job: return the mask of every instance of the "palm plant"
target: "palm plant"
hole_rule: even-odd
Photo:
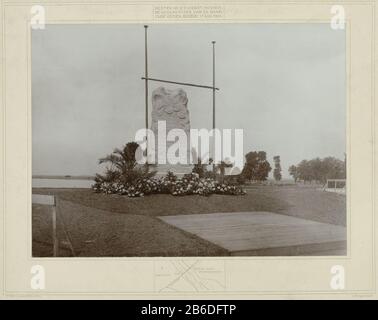
[[[124,184],[136,184],[139,180],[152,177],[156,172],[150,172],[148,164],[142,165],[138,164],[136,157],[136,152],[139,146],[136,142],[129,142],[121,149],[118,148],[114,149],[112,153],[108,155],[103,158],[99,159],[99,164],[108,163],[110,164],[110,167],[106,169],[105,175],[96,174],[97,179],[108,182],[120,182]]]

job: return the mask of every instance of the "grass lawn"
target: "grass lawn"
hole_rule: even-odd
[[[188,233],[164,223],[156,217],[167,215],[211,213],[219,212],[266,211],[289,215],[317,221],[341,225],[346,225],[346,205],[345,196],[319,191],[314,188],[295,186],[257,186],[247,188],[247,194],[242,196],[212,195],[208,197],[194,195],[190,196],[176,197],[169,195],[152,195],[141,198],[129,198],[125,196],[97,194],[88,189],[33,189],[33,193],[40,194],[54,194],[60,197],[60,213],[58,217],[58,234],[60,241],[60,255],[65,256],[71,255],[67,242],[67,232],[75,251],[75,256],[215,256],[228,255],[227,251],[194,235]],[[51,256],[52,247],[51,232],[51,220],[48,207],[39,205],[33,205],[33,256]]]

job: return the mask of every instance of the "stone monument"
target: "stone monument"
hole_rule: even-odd
[[[182,89],[169,90],[163,87],[159,87],[152,92],[152,120],[151,129],[155,136],[155,163],[157,163],[156,171],[157,170],[159,174],[164,174],[169,171],[178,174],[190,173],[192,168],[189,164],[191,160],[190,157],[190,123],[189,112],[187,106],[188,100],[186,92]],[[159,141],[158,136],[158,125],[160,121],[160,127],[165,122],[165,135],[166,137],[171,129],[180,129],[184,131],[186,135],[186,157],[187,161],[186,163],[170,164],[168,158],[166,164],[158,163],[159,152],[164,158],[168,149],[176,142],[174,141]],[[162,129],[160,128],[160,134]]]

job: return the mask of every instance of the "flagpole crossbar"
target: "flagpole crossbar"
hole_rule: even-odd
[[[212,71],[212,86],[208,86],[190,83],[172,81],[153,78],[150,78],[148,72],[148,46],[147,39],[148,41],[147,33],[148,25],[144,25],[145,33],[145,75],[141,78],[145,83],[145,128],[148,129],[149,127],[148,118],[148,114],[149,106],[148,101],[149,81],[161,82],[181,85],[185,86],[189,86],[201,88],[210,89],[212,90],[212,126],[214,130],[216,126],[215,105],[216,91],[221,89],[215,87],[215,41],[212,41]],[[148,150],[148,140],[145,148]],[[213,167],[215,171],[215,164],[214,162]]]
[[[151,81],[161,82],[175,84],[183,85],[187,86],[191,86],[196,87],[209,89],[216,90],[220,90],[219,88],[211,86],[200,85],[196,84],[189,83],[179,82],[172,81],[159,79],[153,78],[151,78],[141,77],[142,80],[146,80]]]

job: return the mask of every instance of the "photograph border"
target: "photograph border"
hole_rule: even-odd
[[[40,262],[70,262],[97,261],[101,260],[108,261],[130,262],[135,261],[152,261],[154,265],[156,261],[183,260],[189,261],[196,260],[216,260],[223,261],[226,268],[226,260],[236,261],[241,260],[253,261],[262,260],[271,262],[275,260],[302,260],[319,261],[324,260],[339,261],[352,260],[352,249],[350,245],[353,229],[351,216],[352,183],[351,176],[352,166],[351,119],[351,79],[347,78],[347,85],[347,147],[348,151],[347,200],[348,253],[346,257],[231,257],[153,257],[103,258],[31,258],[31,191],[28,197],[28,216],[27,233],[29,241],[28,246],[29,259],[26,263],[33,264]],[[372,211],[372,235],[373,239],[372,248],[372,276],[374,284],[372,290],[319,291],[315,290],[289,291],[265,291],[261,292],[249,291],[236,292],[227,290],[206,292],[180,291],[175,297],[191,294],[195,297],[213,295],[225,295],[229,296],[244,295],[299,295],[320,294],[325,295],[354,294],[358,293],[367,294],[376,294],[375,235],[375,205],[373,196]],[[3,295],[12,295],[16,294],[27,295],[106,295],[148,295],[156,297],[156,294],[172,297],[172,293],[151,291],[145,292],[94,292],[90,291],[72,292],[50,291],[46,290],[42,292],[7,290],[6,286],[8,278],[6,271],[6,240],[7,228],[6,213],[7,195],[6,164],[4,160],[2,173],[3,189],[3,246],[4,250],[3,273]],[[7,61],[5,56],[6,32],[5,11],[8,6],[24,6],[26,2],[2,2],[2,59],[3,63],[2,92],[2,117],[4,128],[2,134],[3,142],[3,159],[5,160],[6,143],[7,139],[6,106],[6,69]],[[375,60],[375,41],[376,37],[375,28],[375,1],[342,1],[336,3],[343,5],[371,5],[373,18],[371,40],[372,54],[372,93],[371,100],[372,142],[376,141],[374,128],[375,120],[375,73],[376,69]],[[28,143],[27,155],[29,160],[31,159],[31,101],[30,96],[31,92],[30,37],[31,32],[28,19],[25,23],[28,36],[27,43],[27,88],[28,96],[27,121]],[[273,23],[268,19],[249,19],[237,20],[233,17],[223,19],[213,19],[206,21],[199,19],[179,21],[171,20],[159,20],[158,23],[191,23],[194,21],[200,23],[221,23],[225,21],[236,23],[250,22]],[[58,6],[62,8],[68,5],[92,6],[103,5],[109,6],[116,5],[133,5],[133,3],[124,1],[115,3],[104,3],[93,1],[89,3],[56,3],[52,1],[39,1],[39,5]],[[347,19],[346,27],[347,47],[350,45],[347,55],[347,75],[351,78],[351,41],[352,19]],[[302,1],[272,1],[272,3],[279,5],[287,4],[294,5],[312,4],[319,5],[336,4],[329,1],[308,2]],[[99,24],[98,20],[94,19],[84,20],[63,20],[56,19],[50,20],[46,24],[78,23],[86,23]],[[255,2],[238,2],[234,5],[223,1],[220,5],[236,6],[246,4],[257,4],[266,5],[267,1]],[[155,19],[151,20],[138,18],[133,21],[129,19],[121,23],[157,23]],[[313,22],[317,20],[299,19],[283,19],[276,23]],[[27,185],[31,187],[31,161],[27,166]],[[137,5],[147,4],[151,6],[164,4],[168,2],[156,1],[141,2]],[[169,3],[169,5],[184,5],[188,2],[178,1]],[[373,177],[370,192],[376,192],[374,179]],[[319,23],[329,23],[329,20],[319,19]],[[375,164],[374,148],[372,154],[372,164]],[[202,2],[197,4],[207,6],[210,2]],[[120,23],[120,21],[113,20],[109,23]],[[228,273],[224,268],[226,278]],[[374,167],[371,173],[375,173]]]

